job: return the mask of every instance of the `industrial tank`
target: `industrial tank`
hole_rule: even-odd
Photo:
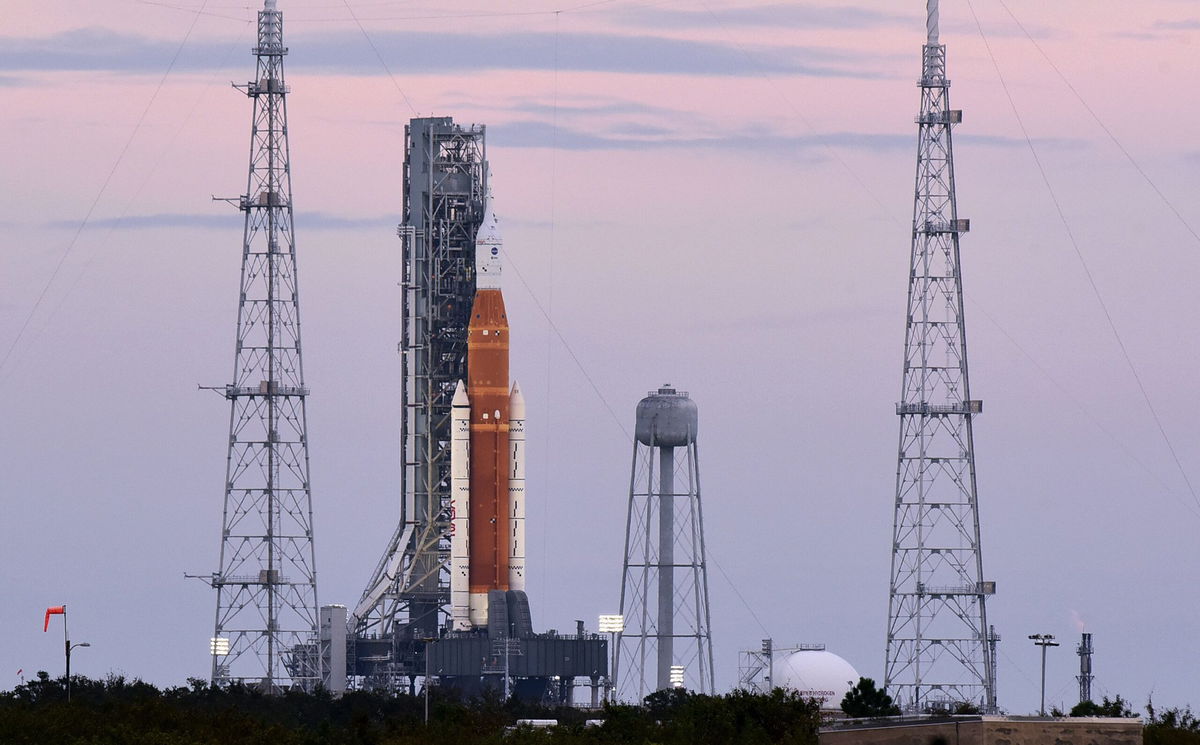
[[[818,699],[822,710],[838,710],[845,695],[859,681],[860,675],[845,659],[828,651],[798,650],[774,660],[773,671],[776,686],[793,690],[804,697]]]
[[[686,446],[695,442],[698,423],[698,406],[689,397],[687,392],[677,391],[668,384],[650,393],[637,404],[635,434],[638,442],[645,445],[668,448]]]

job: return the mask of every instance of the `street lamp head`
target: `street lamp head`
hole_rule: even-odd
[[[92,645],[91,644],[87,642],[82,642],[84,643],[80,643],[76,646],[83,647],[89,647]]]

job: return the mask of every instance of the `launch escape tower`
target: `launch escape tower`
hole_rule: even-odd
[[[686,393],[664,386],[640,401],[637,407],[634,448],[627,519],[620,604],[625,629],[618,635],[613,677],[618,700],[640,700],[653,691],[679,686],[709,694],[715,692],[707,577],[696,443],[698,408]]]
[[[987,712],[996,711],[994,644],[998,640],[987,624],[985,601],[994,592],[995,584],[983,580],[972,428],[973,418],[982,412],[982,402],[970,397],[959,249],[959,235],[969,229],[969,221],[957,218],[951,128],[961,122],[961,112],[949,108],[945,47],[938,39],[938,0],[927,0],[927,42],[923,47],[917,166],[902,391],[896,410],[900,424],[885,674],[885,687],[906,712],[946,708],[969,702]]]
[[[245,217],[234,379],[221,390],[230,402],[231,412],[219,571],[207,578],[217,594],[215,626],[212,642],[212,681],[216,686],[240,681],[273,693],[289,686],[311,690],[320,680],[317,659],[310,648],[317,633],[317,599],[305,402],[308,392],[303,376],[286,109],[282,16],[274,0],[267,0],[259,14],[255,78],[241,87],[253,103],[248,185],[238,204]]]
[[[401,428],[402,436],[401,519],[350,621],[359,636],[391,637],[404,628],[411,638],[436,636],[449,602],[451,409],[457,382],[467,378],[467,333],[475,287],[475,242],[486,192],[486,155],[484,126],[457,126],[450,117],[413,119],[406,129],[404,176],[404,221],[400,228],[404,269],[401,343],[402,387]]]

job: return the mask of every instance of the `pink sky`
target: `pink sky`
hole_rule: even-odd
[[[403,123],[416,112],[485,123],[510,258],[531,289],[509,278],[515,370],[530,400],[530,519],[535,625],[562,629],[615,609],[629,448],[608,407],[629,427],[640,395],[667,380],[691,391],[702,412],[701,455],[711,551],[767,629],[760,628],[715,567],[711,575],[719,686],[736,682],[736,653],[769,632],[780,643],[824,641],[866,675],[881,676],[899,380],[923,4],[879,0],[829,4],[620,0],[555,15],[553,1],[509,4],[527,15],[495,16],[493,3],[350,2],[395,78],[394,84],[340,0],[281,0],[289,46],[290,118],[305,329],[321,602],[354,602],[390,532],[395,510],[397,278]],[[240,216],[209,199],[243,190],[250,106],[229,84],[252,74],[250,7],[213,0],[181,46],[201,1],[10,3],[0,61],[4,249],[0,254],[0,352],[8,350],[68,246],[72,248],[0,375],[0,469],[6,505],[0,671],[60,670],[59,643],[35,629],[45,605],[69,603],[76,637],[94,644],[74,661],[84,675],[119,671],[167,684],[206,674],[213,594],[180,575],[215,568],[226,404],[194,387],[224,382],[232,356]],[[999,703],[1018,714],[1036,707],[1037,655],[1025,635],[1054,632],[1068,644],[1049,660],[1047,700],[1072,704],[1076,612],[1096,634],[1097,691],[1169,705],[1197,703],[1193,544],[1199,510],[1137,389],[1044,186],[965,0],[942,2],[954,105],[966,111],[956,138],[960,210],[974,225],[962,248],[974,388],[988,404],[976,430],[985,568],[1000,590],[988,609],[1002,635]],[[971,1],[1090,270],[1189,478],[1198,485],[1196,242],[995,0]],[[1196,87],[1200,11],[1192,2],[1005,1],[1043,50],[1186,221],[1200,227]],[[415,54],[437,40],[473,62],[438,75]],[[599,400],[537,307],[544,307],[604,396]],[[91,224],[71,239],[95,201]]]

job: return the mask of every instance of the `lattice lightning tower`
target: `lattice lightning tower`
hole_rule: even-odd
[[[253,103],[248,188],[239,205],[245,216],[234,382],[223,389],[231,405],[231,414],[220,567],[211,579],[217,598],[211,679],[217,686],[240,680],[273,693],[289,686],[311,689],[321,678],[310,647],[316,637],[318,620],[305,401],[308,393],[303,377],[287,127],[282,16],[274,0],[267,0],[259,13],[256,78],[242,87]]]
[[[923,48],[917,167],[902,392],[897,408],[900,427],[885,677],[885,686],[907,712],[953,707],[966,702],[991,712],[996,709],[994,658],[988,651],[995,638],[988,628],[984,601],[994,590],[994,583],[983,581],[972,428],[973,417],[982,412],[982,402],[970,397],[959,253],[959,235],[969,229],[969,221],[957,218],[951,128],[961,122],[961,112],[949,108],[945,47],[938,41],[938,0],[928,0],[928,39]]]

